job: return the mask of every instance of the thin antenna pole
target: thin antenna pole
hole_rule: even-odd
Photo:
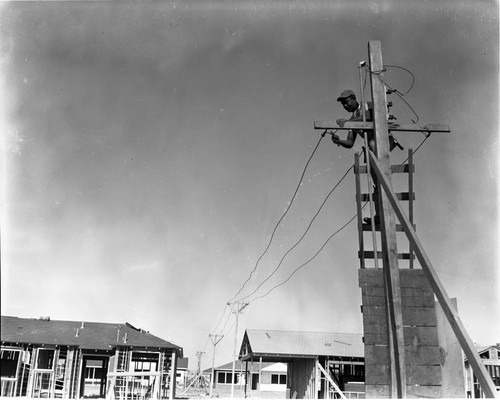
[[[235,367],[237,356],[237,338],[239,313],[246,307],[250,304],[247,302],[241,303],[241,307],[239,302],[232,303],[228,303],[228,305],[232,305],[233,311],[236,315],[235,331],[234,338],[234,348],[233,357],[231,387],[231,398],[234,399],[235,371]]]
[[[215,356],[216,346],[224,336],[225,335],[209,334],[209,336],[213,344],[212,366],[211,378],[210,389],[210,397],[212,397],[212,395],[213,387],[215,383],[215,379],[214,375],[215,371]]]

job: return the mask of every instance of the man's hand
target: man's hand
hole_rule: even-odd
[[[339,145],[339,141],[340,139],[338,135],[334,133],[332,133],[332,140],[335,144]]]
[[[340,118],[336,120],[336,122],[339,127],[343,127],[346,121],[346,119],[344,118]]]

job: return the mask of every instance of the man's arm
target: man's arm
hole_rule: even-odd
[[[341,138],[337,135],[332,133],[332,141],[338,145],[347,148],[352,148],[355,142],[357,134],[354,130],[349,130],[347,134],[347,135],[346,139],[339,139]]]

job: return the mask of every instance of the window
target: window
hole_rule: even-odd
[[[1,350],[0,357],[1,361],[0,368],[1,377],[6,378],[15,379],[17,372],[17,367],[20,354],[20,350]]]
[[[280,384],[285,385],[286,383],[286,374],[271,374],[271,384]]]
[[[159,359],[159,353],[137,352],[134,351],[132,354],[133,370],[136,372],[156,372],[158,367]]]
[[[36,366],[37,369],[51,370],[53,369],[54,355],[55,351],[52,349],[38,349],[38,354]]]
[[[95,360],[89,359],[86,364],[85,373],[85,384],[96,384],[100,383],[103,375],[103,360]]]
[[[232,382],[232,372],[226,372],[221,371],[217,372],[217,383],[222,384],[231,384]]]

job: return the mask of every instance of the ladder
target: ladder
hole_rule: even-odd
[[[369,201],[369,193],[363,192],[362,174],[367,174],[368,169],[366,165],[361,165],[359,153],[355,153],[355,157],[354,170],[356,186],[356,197],[359,247],[358,256],[360,263],[360,269],[366,269],[366,259],[371,259],[375,260],[374,264],[378,268],[378,260],[382,260],[382,252],[377,250],[377,238],[376,232],[380,232],[380,225],[376,224],[372,232],[372,225],[363,221],[362,211]],[[407,163],[391,166],[391,173],[406,173],[408,176],[407,182],[408,186],[407,192],[400,192],[396,193],[398,201],[408,201],[408,213],[409,219],[414,228],[417,228],[413,223],[413,209],[415,198],[413,179],[414,170],[413,157],[413,150],[409,148],[408,153]],[[408,260],[410,269],[414,269],[414,263],[415,257],[411,241],[407,252],[398,253],[398,260]],[[371,232],[373,245],[371,250],[365,248],[365,232]],[[395,231],[404,233],[403,227],[397,223]],[[378,201],[374,197],[372,201]],[[369,217],[373,218],[373,214]]]

